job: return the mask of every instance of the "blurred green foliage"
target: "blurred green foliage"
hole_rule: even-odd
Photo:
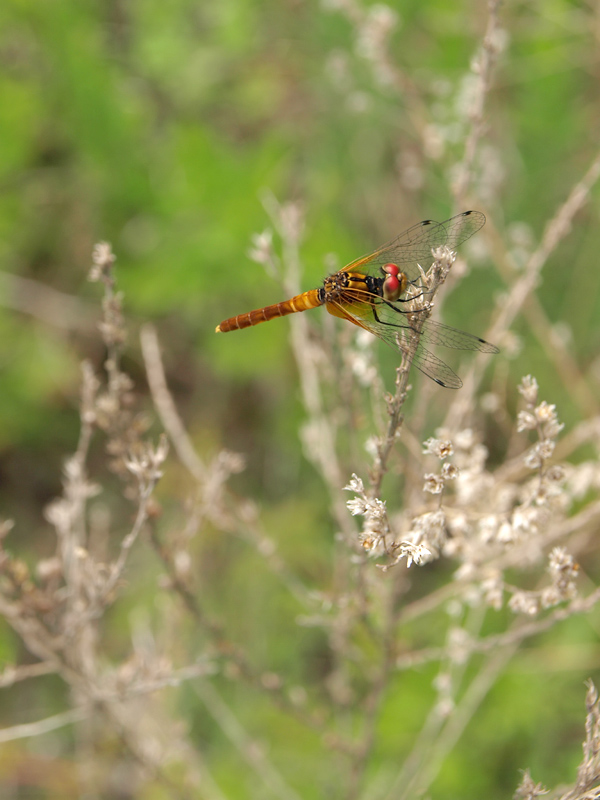
[[[215,337],[214,327],[222,318],[283,299],[279,285],[246,256],[252,236],[270,224],[260,199],[267,189],[280,199],[300,201],[306,211],[303,288],[318,286],[332,253],[340,266],[423,218],[445,219],[452,213],[449,169],[462,155],[465,133],[460,113],[462,82],[485,25],[484,3],[410,0],[389,3],[399,17],[391,52],[407,83],[404,94],[377,86],[347,18],[315,0],[220,0],[216,2],[98,2],[5,0],[0,7],[0,256],[3,273],[36,281],[78,299],[85,326],[53,325],[26,312],[17,289],[6,283],[0,314],[2,389],[0,396],[0,497],[32,553],[48,555],[50,530],[43,518],[43,506],[59,491],[61,461],[75,447],[78,431],[79,361],[88,356],[99,366],[104,355],[94,330],[98,290],[85,282],[94,242],[112,242],[131,329],[131,372],[145,391],[136,338],[138,324],[151,319],[158,323],[171,388],[200,451],[208,458],[224,445],[247,454],[250,467],[237,484],[265,502],[264,523],[288,560],[309,584],[327,572],[333,538],[324,491],[303,456],[297,433],[303,416],[284,320],[228,337]],[[472,196],[502,237],[514,237],[516,222],[535,246],[547,221],[595,156],[599,123],[597,11],[578,2],[505,3],[502,20],[507,39],[487,108],[488,128]],[[547,708],[548,685],[513,673],[495,689],[481,719],[446,764],[432,797],[497,798],[510,796],[519,779],[517,769],[532,765],[551,782],[567,778],[582,738],[583,691],[573,692],[568,703]],[[232,558],[230,541],[202,543],[209,606],[220,609],[250,653],[302,683],[318,684],[324,649],[317,630],[303,628],[300,650],[290,595],[273,585],[256,584],[252,550],[242,543]],[[600,341],[600,280],[596,260],[598,192],[547,267],[538,296],[552,321],[563,322],[571,351],[587,366],[596,358]],[[318,738],[248,695],[233,698],[241,720],[272,746],[272,757],[303,798],[341,795]],[[432,674],[404,675],[380,722],[381,750],[374,759],[373,773],[401,762],[422,722]],[[568,386],[561,385],[522,318],[515,325],[524,342],[519,355],[501,354],[490,368],[503,375],[511,403],[518,377],[531,371],[567,423],[580,418]],[[213,774],[229,797],[256,797],[260,791],[214,723],[203,721],[192,689],[181,713],[212,758]],[[443,304],[447,322],[483,334],[503,282],[485,259]],[[420,112],[416,96],[445,135],[434,158],[424,155],[414,124]],[[552,677],[552,696],[564,697],[566,686],[581,685],[591,666],[580,674],[575,665]],[[30,701],[36,713],[52,713],[51,693]],[[243,608],[219,590],[226,584],[253,602]],[[512,736],[526,702],[530,708],[517,744]],[[20,722],[18,708],[5,706],[4,725]],[[0,650],[6,656],[16,645],[3,629]],[[116,643],[127,619],[110,621]],[[154,584],[149,580],[143,594],[151,608]],[[409,165],[417,170],[414,183],[404,179]],[[572,725],[572,739],[558,739]],[[169,483],[159,489],[168,503]],[[552,773],[562,751],[565,763]],[[292,663],[289,653],[306,655]]]

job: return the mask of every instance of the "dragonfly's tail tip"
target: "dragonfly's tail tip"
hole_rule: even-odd
[[[219,325],[217,325],[215,329],[215,332],[222,332],[221,330],[221,326]]]

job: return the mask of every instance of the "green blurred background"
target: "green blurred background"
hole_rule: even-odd
[[[394,0],[390,54],[402,88],[376,81],[367,46],[349,17],[381,13],[381,7],[298,0],[39,2],[7,0],[0,5],[0,332],[0,496],[3,514],[17,520],[10,546],[36,559],[54,551],[53,533],[43,518],[43,506],[60,492],[62,459],[75,448],[78,434],[79,362],[86,356],[100,367],[104,352],[97,333],[98,287],[86,281],[94,242],[111,241],[131,332],[125,363],[143,394],[145,382],[137,338],[138,325],[151,319],[157,324],[171,389],[199,452],[208,459],[224,446],[247,455],[249,468],[237,484],[263,504],[266,526],[309,582],[326,569],[332,533],[324,490],[302,453],[298,431],[304,417],[284,320],[228,337],[214,335],[215,325],[225,317],[283,299],[279,285],[247,257],[252,235],[271,225],[261,200],[266,192],[305,208],[303,288],[316,287],[333,262],[341,266],[423,218],[444,219],[456,211],[449,188],[454,165],[462,158],[466,128],[463,110],[471,59],[479,47],[487,19],[486,3]],[[494,235],[503,239],[516,261],[537,244],[546,223],[597,154],[599,122],[600,21],[598,5],[548,0],[541,2],[506,2],[500,14],[505,39],[486,108],[487,129],[480,146],[471,198],[488,217],[488,230],[480,235],[493,253]],[[472,731],[443,775],[435,797],[507,797],[515,789],[519,767],[536,767],[548,783],[568,778],[580,752],[584,679],[599,663],[595,651],[551,677],[565,707],[547,710],[547,693],[536,700],[531,677],[546,659],[520,663]],[[538,297],[597,393],[599,343],[598,194],[595,190],[573,230],[546,267]],[[518,353],[506,348],[493,365],[514,408],[516,382],[529,371],[537,376],[545,399],[558,404],[561,419],[572,425],[582,413],[520,318],[514,331],[524,339]],[[486,257],[444,304],[445,321],[483,335],[504,281]],[[400,759],[420,721],[420,707],[407,691],[396,713],[381,721],[392,758]],[[252,554],[245,554],[227,576],[256,598],[255,617],[267,613],[264,594],[252,586]],[[477,748],[504,741],[513,716],[523,727],[494,763],[473,766]],[[283,638],[268,658],[290,673],[284,632],[288,611],[270,611],[272,628]],[[19,643],[2,629],[4,660],[19,661]],[[1,697],[5,725],[21,721],[21,706]],[[53,710],[51,693],[30,701],[31,717]],[[317,632],[305,634],[307,653],[320,651]],[[319,751],[314,742],[303,757],[318,765]],[[433,676],[410,677],[424,690]],[[525,700],[532,705],[529,721],[521,716]],[[238,785],[230,796],[255,796]],[[142,598],[152,598],[150,579]]]

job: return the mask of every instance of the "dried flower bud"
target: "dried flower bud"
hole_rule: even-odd
[[[523,800],[534,800],[539,796],[548,794],[548,790],[540,783],[535,784],[527,768],[523,774],[523,778],[514,796],[516,800],[522,799]]]
[[[354,473],[353,473],[349,482],[343,489],[345,491],[350,491],[360,493],[364,493],[364,486],[362,480]]]
[[[535,409],[534,411],[536,419],[541,423],[545,423],[557,419],[555,404],[549,404],[545,401],[542,401]]]
[[[517,432],[521,432],[525,430],[533,430],[537,427],[537,423],[535,415],[531,412],[526,410],[522,410],[518,412],[517,419]]]
[[[565,479],[565,471],[563,467],[559,465],[553,465],[546,470],[545,475],[546,479],[552,482],[557,483],[562,483]]]
[[[516,591],[510,599],[508,604],[510,609],[515,613],[519,613],[526,614],[530,616],[534,616],[538,614],[540,610],[540,605],[539,598],[533,593],[522,591]]]
[[[360,515],[364,515],[366,511],[366,503],[364,499],[360,497],[356,497],[352,499],[347,501],[346,505],[350,512],[353,516]]]
[[[454,435],[453,440],[457,449],[465,451],[469,450],[476,444],[476,438],[472,429],[466,428]]]
[[[431,454],[436,456],[442,460],[452,455],[453,455],[453,446],[451,441],[438,439],[431,437],[423,443],[423,454]]]
[[[252,246],[247,253],[250,259],[262,265],[268,264],[272,256],[272,231],[268,229],[259,234],[253,234],[251,238]]]
[[[530,375],[526,375],[522,380],[518,388],[518,390],[524,398],[526,402],[529,406],[534,406],[537,400],[538,392],[538,384],[535,378]]]
[[[444,463],[442,467],[441,475],[444,481],[453,480],[457,478],[460,473],[458,468],[454,464]]]
[[[431,560],[433,555],[429,549],[424,544],[414,544],[407,542],[403,542],[400,546],[400,554],[398,558],[406,557],[407,561],[407,569],[414,563],[417,565],[422,565]]]
[[[441,476],[431,473],[429,473],[424,476],[424,482],[423,491],[428,492],[434,494],[440,494],[443,490],[444,486],[444,482]]]
[[[116,258],[112,252],[110,243],[104,242],[99,242],[94,246],[92,256],[93,265],[90,270],[88,278],[91,282],[96,282],[100,280],[105,280],[110,274],[110,272]]]

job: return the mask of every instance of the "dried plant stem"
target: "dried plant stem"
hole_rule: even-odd
[[[425,794],[439,772],[444,760],[460,738],[473,715],[497,680],[515,652],[517,645],[513,644],[495,651],[483,665],[450,715],[445,720],[435,719],[435,708],[430,716],[427,733],[430,741],[418,742],[406,762],[408,768],[401,771],[385,800],[404,800]]]
[[[402,345],[402,362],[397,371],[395,394],[387,398],[388,422],[386,432],[377,444],[377,454],[370,472],[370,483],[369,494],[373,497],[379,496],[383,479],[389,468],[389,459],[400,432],[403,422],[402,410],[408,393],[410,368],[420,341],[420,333],[431,312],[435,295],[444,281],[453,259],[451,257],[444,265],[443,260],[449,257],[450,251],[441,254],[428,273],[428,283],[426,292],[427,304],[414,313],[409,315],[410,327],[407,331],[406,344]]]
[[[26,314],[55,329],[63,329],[89,333],[93,333],[95,329],[95,316],[97,311],[81,298],[59,291],[38,281],[5,272],[0,272],[0,304],[4,307]]]
[[[142,349],[149,383],[156,408],[182,462],[188,469],[198,484],[201,505],[200,514],[221,528],[241,533],[251,540],[273,571],[303,606],[312,608],[308,590],[286,567],[275,551],[265,540],[264,534],[257,530],[254,515],[243,508],[244,503],[229,491],[215,485],[215,469],[206,467],[196,452],[183,425],[168,387],[156,332],[152,326],[144,326],[141,335]],[[151,526],[151,540],[167,572],[172,589],[180,595],[187,610],[209,635],[216,650],[227,663],[235,666],[236,674],[262,693],[267,693],[279,708],[290,714],[309,727],[321,730],[323,722],[291,702],[284,682],[264,682],[262,675],[253,668],[242,649],[229,639],[220,623],[205,612],[198,593],[178,571],[173,550],[160,541],[156,529]],[[194,528],[201,522],[196,520]]]
[[[153,482],[143,487],[140,493],[139,502],[134,523],[130,531],[122,540],[118,557],[111,567],[110,573],[103,588],[102,593],[98,596],[96,606],[91,608],[91,613],[101,613],[101,606],[111,595],[123,575],[129,554],[148,518],[148,505],[157,482]]]
[[[194,684],[194,689],[211,715],[245,762],[246,762],[268,790],[276,797],[282,800],[300,800],[300,796],[293,790],[268,758],[264,749],[259,742],[253,740],[244,729],[235,713],[229,707],[217,691],[214,686],[205,681],[199,681]]]
[[[222,485],[229,475],[215,469],[215,464],[206,466],[194,447],[180,417],[168,386],[156,331],[153,326],[147,325],[141,331],[141,343],[147,377],[155,407],[168,435],[182,463],[188,470],[197,483],[200,498],[197,504],[196,519],[194,513],[190,517],[191,526],[196,530],[204,518],[210,521],[218,527],[243,536],[250,541],[298,601],[307,608],[312,608],[308,589],[297,577],[289,571],[278,555],[275,546],[259,526],[255,508],[251,502],[236,496]],[[153,540],[162,558],[170,561],[169,568],[172,580],[182,586],[172,559],[156,539]],[[185,603],[196,614],[197,610],[188,598]]]
[[[361,796],[361,786],[366,772],[369,766],[369,761],[376,743],[378,721],[387,688],[394,669],[394,654],[396,645],[395,632],[395,616],[391,604],[388,604],[383,622],[385,627],[378,638],[380,661],[371,679],[369,689],[362,703],[363,713],[363,723],[360,740],[352,754],[350,776],[346,798],[350,800]]]
[[[297,364],[302,398],[308,417],[306,427],[306,452],[320,472],[328,489],[333,516],[347,541],[352,541],[356,533],[348,514],[339,490],[344,481],[344,471],[340,464],[337,453],[336,430],[323,397],[321,382],[307,320],[303,313],[290,315],[291,341],[294,357]],[[300,293],[301,262],[298,250],[302,226],[300,209],[292,204],[280,205],[273,196],[269,195],[262,201],[281,239],[283,248],[282,267],[283,288],[290,297]]]
[[[82,708],[73,708],[68,711],[57,714],[47,718],[30,723],[12,726],[8,728],[0,729],[0,744],[3,744],[20,739],[33,737],[42,735],[65,726],[80,722],[88,716],[89,710]]]
[[[480,51],[474,59],[472,68],[477,76],[477,87],[470,111],[469,118],[470,127],[465,140],[463,160],[457,167],[456,174],[452,189],[456,204],[459,209],[471,206],[468,201],[469,187],[472,181],[477,149],[486,127],[485,116],[485,103],[492,84],[492,77],[499,53],[497,40],[499,29],[499,20],[498,13],[501,4],[500,0],[488,0],[488,18],[487,25]]]
[[[589,613],[600,601],[600,590],[594,590],[587,598],[575,598],[568,606],[554,609],[543,618],[530,621],[523,621],[520,617],[515,619],[509,629],[503,633],[470,640],[464,647],[471,653],[482,653],[487,652],[510,645],[517,644],[547,631],[564,621],[575,615]],[[395,666],[399,669],[409,669],[432,662],[438,661],[445,657],[447,651],[447,647],[432,647],[400,656],[395,660]]]
[[[12,686],[18,682],[26,680],[44,675],[51,674],[56,672],[56,665],[52,663],[42,662],[27,665],[13,666],[7,666],[0,675],[0,688],[4,688]]]
[[[576,183],[566,199],[546,226],[540,244],[530,257],[521,275],[514,282],[486,336],[491,341],[501,341],[503,336],[509,329],[517,315],[531,303],[533,326],[539,333],[540,340],[555,364],[564,383],[570,386],[586,414],[598,413],[598,400],[590,392],[581,379],[580,373],[563,343],[551,335],[551,328],[545,319],[537,300],[531,300],[540,279],[541,271],[555,249],[570,231],[575,215],[588,199],[591,190],[600,177],[600,151],[595,157],[581,180]],[[478,355],[473,361],[465,379],[463,388],[449,409],[444,425],[453,430],[460,428],[473,406],[475,394],[484,375],[481,365],[482,355]]]
[[[151,325],[146,325],[141,328],[140,338],[147,376],[155,407],[159,414],[163,425],[181,461],[197,481],[204,481],[207,477],[207,468],[193,446],[179,415],[168,387],[162,362],[156,329]]]

